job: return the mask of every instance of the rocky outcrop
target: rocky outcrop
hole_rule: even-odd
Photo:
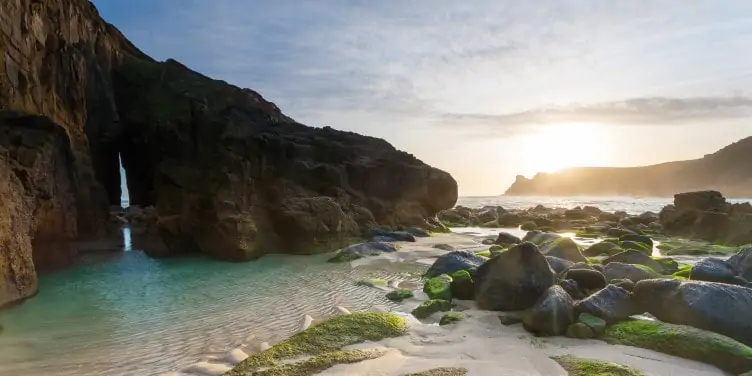
[[[434,216],[440,211],[455,206],[458,184],[448,173],[429,166],[383,140],[328,128],[313,128],[294,121],[258,93],[203,76],[174,60],[158,63],[138,50],[116,29],[101,19],[94,5],[85,0],[11,0],[0,3],[0,108],[48,117],[50,123],[58,124],[69,139],[71,170],[75,175],[72,195],[78,236],[104,236],[109,204],[120,205],[119,156],[126,171],[131,202],[142,207],[154,206],[156,213],[144,234],[133,240],[152,255],[165,256],[200,253],[227,260],[249,260],[270,252],[307,253],[333,250],[362,238],[365,230],[377,225],[440,228]],[[28,236],[41,239],[48,235],[44,229]],[[36,217],[19,205],[18,215]],[[54,190],[51,199],[58,200],[63,191]],[[16,278],[0,270],[0,278]],[[20,283],[12,282],[11,288],[25,289]],[[2,263],[12,262],[5,255]]]
[[[532,179],[520,175],[506,191],[504,195],[536,195],[559,196],[594,195],[621,196],[670,196],[677,192],[700,190],[717,190],[733,197],[752,197],[752,160],[748,157],[752,149],[752,137],[748,137],[727,146],[716,152],[694,160],[672,162],[640,167],[575,167],[552,173],[538,173]]]
[[[732,204],[727,202],[720,192],[714,191],[700,191],[675,194],[674,199],[674,204],[663,208],[659,216],[661,225],[668,234],[686,236],[721,243],[739,245],[752,243],[752,215],[748,208],[749,204]]]
[[[85,201],[79,199],[76,178],[78,173],[70,146],[70,142],[63,128],[51,122],[47,117],[27,116],[6,112],[0,112],[0,210],[0,305],[33,295],[37,289],[37,277],[36,270],[67,263],[75,254],[75,248],[65,245],[78,236],[79,204]]]

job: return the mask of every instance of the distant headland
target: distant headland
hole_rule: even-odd
[[[538,173],[531,179],[518,175],[514,183],[505,191],[504,195],[533,195],[566,196],[586,195],[597,196],[613,195],[636,196],[671,196],[676,192],[696,190],[717,190],[729,197],[752,197],[752,137],[748,137],[729,145],[716,152],[698,159],[663,163],[649,166],[631,167],[574,167],[551,173]]]

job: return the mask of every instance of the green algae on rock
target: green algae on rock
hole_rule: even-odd
[[[426,318],[437,312],[445,312],[451,310],[452,305],[449,301],[437,299],[433,299],[424,302],[413,310],[411,313],[417,318],[421,319]]]
[[[453,298],[464,300],[473,300],[475,293],[475,288],[473,279],[469,272],[465,270],[461,270],[452,274],[451,291]]]
[[[343,364],[351,364],[378,358],[386,353],[386,351],[373,349],[369,350],[357,350],[337,351],[326,353],[307,359],[296,362],[284,364],[256,371],[241,373],[229,373],[225,375],[242,375],[265,376],[310,376],[318,374],[323,371],[336,365]]]
[[[429,299],[438,299],[450,301],[452,300],[452,296],[451,287],[452,277],[445,274],[443,274],[437,277],[430,278],[424,283],[423,291],[428,295]]]
[[[411,298],[415,295],[413,293],[411,290],[402,288],[398,288],[386,294],[386,298],[392,301],[399,302],[400,302],[406,299]]]
[[[579,358],[571,356],[561,356],[557,357],[550,357],[560,365],[568,372],[569,376],[644,376],[644,374],[638,370],[614,363],[596,360]]]
[[[455,323],[461,321],[464,317],[464,315],[458,312],[449,312],[451,313],[444,314],[440,320],[439,323],[441,326]]]
[[[404,375],[407,376],[464,376],[468,375],[468,371],[466,368],[456,367],[439,367],[420,372]]]
[[[384,287],[388,285],[388,281],[384,279],[378,278],[365,278],[367,279],[363,279],[356,282],[356,285],[362,286],[375,287]]]
[[[610,343],[644,348],[713,365],[723,370],[738,374],[752,370],[752,348],[726,336],[688,326],[670,324],[657,321],[639,320],[631,320],[616,324],[607,328],[603,339]]]
[[[262,368],[275,366],[279,361],[304,356],[316,356],[337,351],[347,346],[368,341],[377,341],[387,338],[405,335],[408,331],[407,323],[399,316],[391,313],[377,312],[361,312],[334,317],[300,332],[265,351],[251,356],[239,364],[225,375],[230,376],[250,375]]]

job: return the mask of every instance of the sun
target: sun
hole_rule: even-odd
[[[564,123],[544,126],[523,140],[525,154],[521,159],[523,166],[521,171],[526,176],[531,177],[539,172],[554,172],[568,167],[585,166],[601,166],[606,164],[608,159],[608,152],[602,128],[596,124]]]

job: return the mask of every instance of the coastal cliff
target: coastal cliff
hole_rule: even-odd
[[[537,195],[560,196],[589,195],[662,196],[669,197],[677,192],[711,190],[719,191],[730,197],[752,197],[752,137],[747,137],[699,159],[664,163],[650,166],[617,168],[613,167],[583,167],[571,168],[552,173],[538,173],[531,179],[519,175],[513,184],[506,190],[505,195]]]
[[[173,60],[158,63],[137,49],[116,28],[102,20],[93,4],[85,0],[11,0],[0,3],[0,129],[6,137],[1,140],[3,210],[0,214],[0,257],[1,305],[36,293],[35,264],[74,257],[76,250],[46,255],[36,243],[108,236],[108,205],[120,205],[119,157],[123,161],[132,205],[156,207],[156,215],[143,239],[144,251],[155,256],[173,256],[188,253],[200,253],[226,260],[248,260],[273,252],[306,254],[335,249],[360,237],[369,227],[406,225],[433,228],[436,212],[453,207],[457,198],[457,183],[447,172],[431,167],[407,153],[398,150],[384,140],[327,128],[314,128],[296,122],[256,92],[204,76]]]

